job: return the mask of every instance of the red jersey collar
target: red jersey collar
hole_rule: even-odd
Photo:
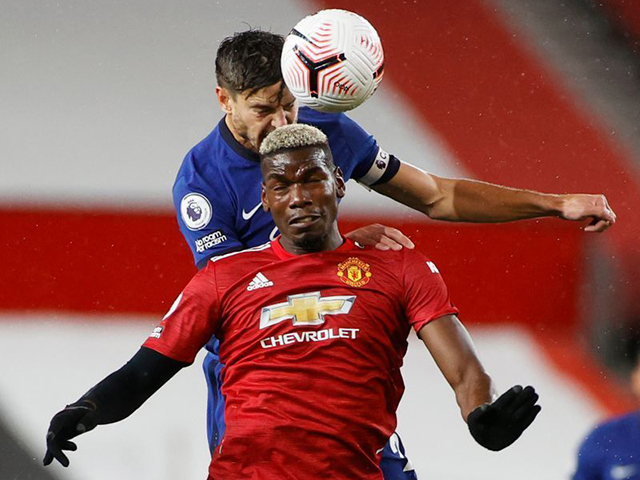
[[[287,252],[282,246],[280,242],[281,235],[280,235],[271,242],[271,247],[278,258],[282,259],[286,259],[298,257],[303,255],[297,255]],[[335,252],[348,251],[357,248],[355,242],[348,238],[342,237],[344,241],[337,249],[332,251]],[[317,253],[325,253],[323,252],[314,252]]]

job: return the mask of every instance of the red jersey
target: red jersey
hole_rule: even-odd
[[[225,365],[222,371],[222,390],[225,400],[226,433],[213,455],[209,470],[210,480],[355,479],[381,480],[380,455],[396,425],[395,412],[404,390],[400,370],[411,326],[418,331],[431,320],[456,312],[436,266],[417,250],[383,251],[359,246],[347,239],[339,249],[297,256],[286,252],[277,240],[266,245],[213,258],[204,269],[196,274],[144,346],[178,361],[191,363],[213,334],[220,340],[220,361]]]

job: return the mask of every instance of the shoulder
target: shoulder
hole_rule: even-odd
[[[400,250],[379,250],[371,246],[364,246],[354,241],[355,248],[351,249],[353,254],[360,254],[362,255],[374,263],[392,263],[400,265],[405,264],[423,264],[426,262],[431,262],[430,258],[420,250],[416,248],[412,249],[407,248],[403,248]]]
[[[582,455],[594,455],[598,452],[604,452],[603,446],[630,441],[637,437],[637,433],[640,426],[640,412],[636,411],[609,419],[597,425],[583,440],[580,447],[580,451]]]
[[[203,270],[209,271],[215,278],[216,284],[222,291],[234,285],[245,282],[247,276],[251,277],[264,266],[278,261],[277,257],[274,253],[270,242],[258,246],[211,257],[207,262]]]
[[[224,148],[219,145],[220,141],[219,127],[217,126],[212,132],[187,153],[178,171],[173,187],[173,195],[175,204],[189,200],[191,196],[195,196],[196,200],[205,197],[204,203],[220,203],[229,200],[229,195],[219,195],[218,192],[229,192],[225,184],[226,172],[224,165],[227,160],[225,157]]]
[[[640,411],[633,412],[611,418],[597,425],[592,431],[589,436],[599,439],[607,438],[617,436],[622,432],[630,429],[637,430],[640,426]]]
[[[176,177],[174,188],[181,183],[186,183],[209,182],[214,181],[218,176],[214,174],[220,170],[220,163],[225,162],[224,153],[224,146],[219,129],[218,124],[208,135],[188,151],[183,160]]]
[[[299,112],[298,122],[313,125],[321,129],[331,138],[336,135],[354,136],[364,131],[360,125],[349,117],[344,113],[332,113],[316,111],[307,107],[302,107]]]
[[[316,111],[308,107],[301,107],[299,110],[298,119],[299,123],[304,123],[316,125],[325,124],[323,125],[339,124],[346,115],[342,113],[332,113]]]
[[[432,261],[430,256],[422,250],[417,247],[413,249],[404,248],[397,253],[401,254],[403,262],[408,265],[422,265],[426,264],[431,267],[431,270],[437,269],[434,262]]]
[[[275,257],[271,246],[271,242],[266,243],[258,246],[232,252],[220,255],[214,256],[210,258],[208,264],[220,270],[228,267],[237,268],[242,265],[248,265],[256,262],[256,260],[273,260]]]

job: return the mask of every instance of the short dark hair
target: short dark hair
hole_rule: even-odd
[[[276,84],[282,80],[280,64],[280,59],[284,43],[284,36],[264,31],[251,29],[243,32],[238,32],[222,41],[218,49],[215,63],[218,86],[225,88],[234,93],[249,91],[248,96],[252,95],[262,88]]]

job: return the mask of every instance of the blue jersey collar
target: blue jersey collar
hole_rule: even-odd
[[[239,143],[235,138],[229,129],[226,123],[225,118],[227,117],[223,117],[218,126],[220,133],[223,139],[234,152],[240,156],[248,160],[256,162],[260,161],[259,155],[251,150],[248,149]]]

